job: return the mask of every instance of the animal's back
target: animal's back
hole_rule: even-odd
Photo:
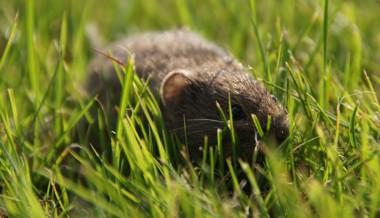
[[[131,36],[116,42],[107,47],[103,52],[111,52],[111,56],[126,64],[130,54],[134,54],[136,72],[143,80],[150,76],[150,83],[149,85],[154,93],[158,94],[163,78],[174,69],[191,69],[211,66],[215,68],[219,62],[228,60],[229,61],[233,60],[226,52],[216,45],[206,41],[198,35],[185,29],[180,29],[164,32],[150,32]],[[103,78],[98,77],[108,77],[112,83],[117,83],[117,77],[114,70],[114,65],[109,58],[99,54],[92,62],[90,67],[93,75],[91,77],[92,81],[88,84],[92,88],[97,87],[100,89],[104,88],[102,83],[104,82]],[[90,90],[97,92],[96,90]]]

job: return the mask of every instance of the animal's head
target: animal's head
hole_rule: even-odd
[[[197,72],[189,72],[185,70],[176,70],[168,74],[164,79],[161,89],[161,95],[164,106],[164,111],[165,117],[168,127],[174,130],[181,139],[187,138],[189,146],[190,156],[196,156],[200,146],[204,145],[204,136],[207,135],[209,140],[210,145],[216,144],[217,129],[223,129],[226,124],[222,117],[230,120],[230,114],[232,114],[234,129],[240,141],[240,148],[246,153],[248,149],[252,151],[257,142],[258,135],[253,120],[252,115],[256,116],[260,122],[261,127],[265,130],[268,122],[268,117],[271,117],[270,128],[267,134],[274,138],[279,144],[288,137],[289,131],[288,119],[286,113],[275,97],[270,94],[264,86],[250,76],[247,72],[242,69],[234,67],[235,72],[231,73],[231,69],[225,68],[218,72],[208,73],[203,72],[208,69],[204,67]],[[223,143],[223,151],[225,155],[229,155],[232,151],[231,140],[229,136],[225,136]],[[231,105],[231,113],[228,111]]]

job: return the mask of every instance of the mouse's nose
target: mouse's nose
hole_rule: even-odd
[[[282,115],[284,116],[277,117],[274,121],[271,128],[272,131],[275,135],[279,143],[282,143],[289,135],[289,121],[286,115]]]

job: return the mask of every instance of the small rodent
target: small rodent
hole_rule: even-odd
[[[279,142],[287,138],[289,133],[289,127],[287,114],[265,87],[252,77],[242,65],[222,49],[213,43],[207,41],[198,35],[188,30],[181,29],[162,32],[150,32],[136,35],[114,42],[102,51],[107,52],[111,51],[112,56],[124,63],[128,63],[128,54],[135,54],[135,68],[138,75],[144,80],[151,76],[149,86],[154,93],[161,96],[161,101],[166,127],[176,132],[181,141],[185,142],[184,121],[185,116],[188,147],[191,160],[202,158],[200,146],[204,146],[204,136],[207,135],[210,146],[216,144],[217,129],[221,129],[225,126],[216,105],[218,101],[228,120],[228,92],[230,96],[235,130],[239,139],[242,154],[251,155],[256,144],[256,131],[250,114],[255,114],[265,130],[268,116],[272,116],[271,127],[269,134]],[[121,90],[121,86],[114,69],[113,61],[103,55],[98,54],[90,66],[90,77],[87,88],[92,94],[99,94],[100,102],[105,103],[106,99],[114,105],[118,104]],[[227,136],[223,142],[223,151],[226,157],[232,153],[232,147]]]

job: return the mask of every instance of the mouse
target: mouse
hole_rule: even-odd
[[[126,64],[133,53],[136,74],[143,80],[149,79],[149,87],[154,94],[159,99],[166,127],[171,131],[175,133],[182,143],[187,142],[188,154],[192,160],[202,159],[202,155],[205,136],[207,136],[209,146],[217,145],[217,131],[224,128],[226,124],[221,117],[219,106],[227,119],[233,119],[233,124],[239,143],[238,147],[241,155],[250,156],[261,140],[252,119],[252,115],[256,116],[262,128],[266,129],[269,117],[271,117],[270,128],[265,134],[278,144],[283,142],[289,135],[289,123],[287,112],[274,96],[268,91],[262,83],[255,79],[243,65],[221,47],[196,33],[187,29],[177,29],[168,31],[146,32],[125,37],[116,41],[105,47],[102,51],[110,52],[112,57]],[[89,77],[86,88],[91,95],[98,95],[99,102],[105,105],[107,101],[112,107],[120,102],[121,85],[116,73],[113,61],[105,55],[97,54],[91,62],[89,69]],[[227,135],[223,139],[222,143],[223,155],[227,157],[233,155],[231,137]],[[230,107],[232,116],[228,116]]]

